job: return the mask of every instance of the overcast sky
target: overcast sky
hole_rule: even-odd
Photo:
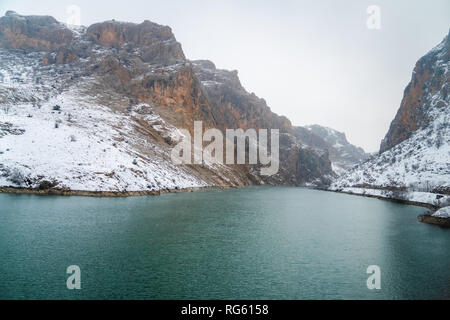
[[[128,0],[124,1],[60,0],[0,0],[0,11],[14,10],[21,14],[44,14],[51,15],[63,22],[67,21],[67,9],[71,4],[81,8],[81,23],[86,26],[96,22],[113,19],[139,23],[146,19],[171,27],[189,59],[210,59],[220,68],[238,70],[242,82],[246,89],[265,99],[274,112],[287,116],[295,125],[320,124],[345,132],[349,141],[370,151],[376,151],[390,124],[400,104],[404,89],[411,77],[411,73],[416,61],[441,41],[450,29],[450,0],[409,1],[403,0],[380,0],[376,1],[356,0],[319,0],[315,1],[289,0],[273,1],[247,0],[221,0]],[[377,5],[380,9],[380,29],[368,29],[367,24],[368,16],[367,7]]]

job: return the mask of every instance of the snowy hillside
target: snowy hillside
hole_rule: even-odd
[[[141,119],[175,140],[179,139],[179,132],[175,127],[168,125],[157,115],[153,113],[149,105],[141,104],[128,108],[129,114],[114,111],[100,103],[95,103],[96,99],[87,93],[95,79],[84,79],[78,82],[57,83],[50,81],[56,68],[40,67],[39,54],[12,54],[0,49],[0,59],[2,66],[0,77],[1,106],[0,117],[0,186],[7,186],[37,188],[52,185],[62,189],[100,191],[128,191],[169,189],[207,186],[207,183],[195,177],[167,160],[169,156],[168,151],[139,137],[135,132],[135,124],[133,118]],[[137,145],[148,151],[141,153]],[[64,72],[67,66],[61,66],[59,71]],[[149,149],[153,151],[150,158],[148,154]]]
[[[443,42],[417,63],[420,68],[425,62],[431,64],[426,72],[432,75],[427,77],[425,83],[420,85],[425,92],[417,101],[421,102],[417,113],[423,115],[417,122],[422,124],[417,130],[409,131],[406,139],[390,148],[386,151],[352,170],[332,184],[330,189],[359,193],[377,194],[381,192],[377,189],[401,191],[382,195],[388,197],[399,198],[442,206],[449,202],[450,186],[450,97],[448,93],[450,88],[450,67],[448,43],[448,37]],[[413,88],[409,86],[406,91],[404,100],[410,99],[409,95]],[[416,85],[418,75],[414,72],[412,84]],[[395,122],[390,131],[395,132],[397,123],[401,123],[401,120]],[[425,197],[419,193],[428,193],[432,195]],[[410,105],[404,104],[401,108],[406,108]]]
[[[48,16],[23,16],[9,10],[4,17],[0,17],[0,188],[20,188],[46,190],[108,192],[153,192],[210,186],[238,186],[247,184],[245,173],[234,168],[205,161],[201,166],[175,165],[170,158],[172,147],[184,137],[178,128],[190,128],[195,119],[203,119],[206,125],[211,125],[211,112],[197,80],[170,28],[147,21],[137,24],[109,21],[92,25],[88,28],[70,28]]]
[[[422,191],[438,191],[441,189],[450,190],[450,119],[449,106],[447,105],[445,109],[438,111],[434,109],[433,113],[437,113],[434,120],[431,125],[414,133],[412,137],[373,159],[364,163],[344,176],[333,184],[334,188],[359,185],[368,185],[380,187],[394,187]]]

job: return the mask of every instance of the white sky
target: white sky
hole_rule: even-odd
[[[66,9],[70,5],[77,5],[81,10],[81,23],[87,26],[95,22],[113,19],[139,23],[146,19],[171,27],[189,59],[208,59],[213,61],[217,67],[239,71],[239,76],[246,89],[265,99],[274,112],[287,116],[294,125],[319,124],[331,127],[346,133],[349,141],[370,151],[376,151],[396,112],[416,61],[444,38],[450,28],[450,0],[411,1],[403,0],[340,0],[294,1],[226,0],[136,0],[118,1],[64,0],[0,0],[0,14],[12,9],[21,14],[50,14],[64,23],[67,19]],[[368,16],[366,10],[369,5],[378,5],[381,10],[381,30],[369,30],[366,25]]]

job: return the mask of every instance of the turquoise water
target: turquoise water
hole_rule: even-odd
[[[300,188],[270,187],[253,187],[239,190],[214,190],[149,197],[117,198],[94,198],[0,194],[0,299],[277,299],[450,299],[450,230],[419,223],[416,217],[425,209],[368,198]],[[81,290],[67,290],[66,285],[66,267],[77,264],[81,269]],[[378,265],[381,269],[381,290],[367,290],[368,265]]]

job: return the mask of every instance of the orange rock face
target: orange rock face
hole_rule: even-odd
[[[448,35],[442,51],[445,53],[445,57],[438,57],[436,52],[431,52],[418,61],[414,69],[412,79],[404,91],[404,96],[395,118],[392,122],[389,130],[386,136],[381,143],[380,152],[381,153],[409,138],[413,132],[424,126],[428,123],[426,112],[430,105],[430,98],[436,92],[442,88],[444,84],[450,81],[445,75],[434,71],[434,67],[439,59],[450,60],[450,54],[449,50],[450,44],[450,38]]]
[[[247,91],[242,86],[238,77],[237,71],[229,71],[216,69],[215,65],[209,61],[193,61],[194,69],[197,75],[202,82],[203,88],[212,107],[213,116],[219,128],[223,130],[229,128],[235,129],[240,128],[244,130],[251,129],[278,129],[280,133],[280,168],[278,176],[264,177],[259,177],[264,183],[273,184],[283,184],[298,185],[313,181],[318,184],[326,184],[328,179],[334,175],[328,153],[318,153],[311,148],[301,147],[295,135],[295,131],[290,121],[286,117],[277,115],[267,105],[266,101]],[[249,166],[254,172],[259,169]]]
[[[199,120],[203,121],[205,128],[216,126],[211,106],[201,87],[200,83],[196,77],[190,65],[186,64],[185,66],[181,67],[176,71],[166,76],[146,77],[138,85],[134,84],[130,88],[133,96],[138,97],[138,100],[144,102],[159,106],[159,112],[163,114],[179,127],[185,128],[192,131],[193,127],[194,121]]]
[[[181,46],[176,40],[170,28],[166,26],[162,26],[149,21],[145,21],[140,24],[126,23],[111,21],[93,24],[87,30],[87,34],[90,39],[99,44],[106,47],[114,47],[118,48],[125,45],[129,45],[134,48],[139,47],[143,61],[148,62],[159,62],[168,65],[184,61],[185,57]]]
[[[267,105],[265,100],[247,92],[242,86],[236,71],[217,70],[212,62],[202,60],[200,61],[193,61],[194,69],[198,77],[204,84],[204,90],[207,94],[209,100],[213,106],[214,116],[218,123],[222,129],[228,128],[257,129],[279,129],[283,132],[289,133],[293,133],[293,129],[291,123],[286,117],[275,114],[271,110]]]
[[[5,16],[0,18],[0,42],[4,47],[12,49],[49,51],[56,50],[65,45],[69,45],[73,40],[73,35],[71,31],[58,22],[54,18],[47,16],[20,16],[13,12],[8,11]]]
[[[139,24],[126,23],[111,21],[101,23],[97,23],[90,26],[87,31],[88,35],[96,42],[104,46],[120,46],[126,43],[132,43],[139,46],[151,45],[157,41],[165,41],[175,39],[170,28],[170,27],[158,25],[149,21],[145,21]]]

